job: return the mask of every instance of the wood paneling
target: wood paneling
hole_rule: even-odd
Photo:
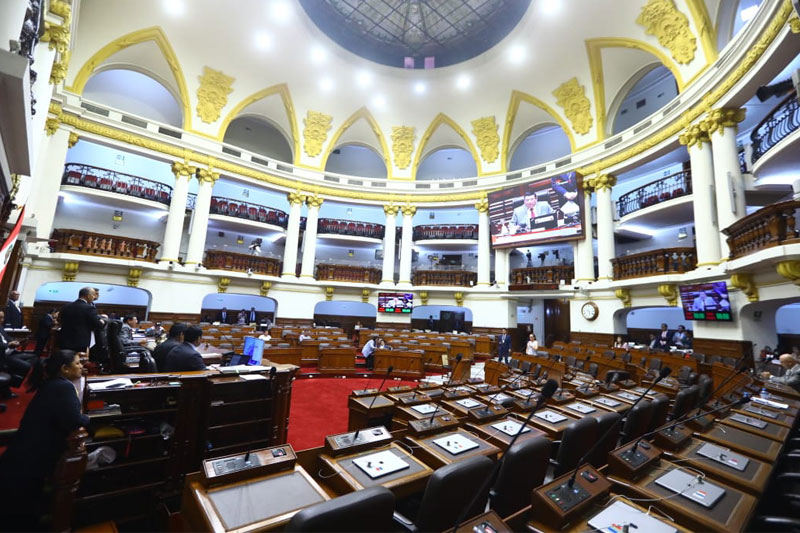
[[[693,342],[693,351],[709,355],[718,355],[724,357],[732,357],[738,359],[742,357],[752,358],[753,354],[752,341],[743,341],[719,339],[695,338]]]
[[[614,335],[610,333],[584,332],[578,332],[572,331],[570,334],[570,341],[580,341],[582,345],[593,347],[596,344],[601,344],[605,346],[612,347],[614,340]]]
[[[570,304],[568,299],[545,299],[544,304],[545,318],[544,331],[545,337],[544,342],[546,346],[551,346],[554,341],[568,342],[570,339]]]

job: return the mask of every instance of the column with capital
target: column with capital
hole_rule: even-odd
[[[489,285],[490,280],[491,258],[491,247],[490,224],[488,212],[488,199],[484,197],[474,205],[479,214],[478,254],[477,285]]]
[[[172,164],[171,168],[175,178],[161,250],[160,261],[170,261],[177,262],[181,243],[190,178],[198,170],[187,162],[189,161],[180,162],[176,161]]]
[[[588,180],[584,182],[585,208],[584,235],[582,239],[576,241],[574,257],[574,277],[577,282],[586,281],[591,282],[595,281],[594,260],[593,231],[591,212],[591,199],[592,189],[589,185]]]
[[[411,273],[413,242],[413,217],[416,212],[416,207],[407,203],[407,205],[400,207],[403,215],[400,261],[399,284],[411,285]]]
[[[497,288],[503,290],[507,289],[509,278],[509,260],[511,249],[511,248],[504,249],[495,249],[495,280]]]
[[[59,200],[59,195],[68,149],[74,145],[73,135],[77,143],[77,136],[65,128],[59,127],[56,120],[55,125],[56,129],[43,138],[35,165],[32,170],[32,189],[28,197],[26,205],[26,217],[32,217],[36,226],[36,237],[40,239],[50,239],[53,228],[54,220]]]
[[[296,277],[296,268],[300,228],[301,208],[305,200],[305,196],[298,191],[287,194],[287,196],[290,206],[284,250],[283,261],[283,268],[282,277]]]
[[[743,121],[745,117],[745,109],[723,109],[714,109],[700,122],[700,126],[708,135],[711,143],[718,227],[723,230],[746,215],[745,188],[740,166],[736,138],[738,130],[737,124]],[[721,256],[729,257],[728,251],[727,238],[724,233],[719,232]]]
[[[319,209],[324,201],[316,195],[312,197],[307,197],[306,202],[308,209],[304,239],[304,244],[300,277],[308,277],[313,278],[315,274],[315,258]]]
[[[207,169],[197,169],[195,175],[199,183],[199,187],[195,205],[193,219],[187,251],[186,264],[195,264],[202,263],[207,233],[210,206],[213,186],[215,182],[219,179],[219,173],[215,173],[211,167]]]
[[[611,261],[615,256],[614,218],[613,214],[614,204],[612,200],[612,189],[616,182],[616,177],[604,173],[588,180],[589,186],[595,191],[596,197],[597,229],[598,249],[597,253],[598,261],[598,280],[605,279],[610,281],[613,277],[613,267]]]
[[[385,231],[383,245],[382,285],[394,285],[395,246],[396,242],[396,216],[401,207],[391,204],[389,205],[384,205],[385,219]]]
[[[692,181],[693,208],[695,227],[695,239],[697,266],[709,266],[719,264],[721,256],[720,238],[715,207],[714,171],[712,153],[709,145],[710,141],[706,131],[698,123],[687,128],[679,137],[680,143],[687,146],[690,158]]]

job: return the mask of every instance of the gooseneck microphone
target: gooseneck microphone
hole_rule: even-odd
[[[442,393],[439,397],[435,405],[435,408],[432,413],[431,417],[428,422],[428,426],[431,426],[441,404],[445,396],[445,392],[444,389]],[[455,376],[455,370],[458,364],[462,360],[463,356],[462,354],[458,354],[456,358],[456,362],[454,366],[447,384],[443,388],[447,389],[453,381]]]
[[[548,364],[546,369],[542,372],[541,372],[537,381],[540,383],[544,380],[549,378],[549,371],[554,367],[556,362],[558,362],[556,359],[556,354],[550,354],[550,360]]]
[[[578,471],[585,461],[594,454],[599,446],[603,444],[610,433],[614,429],[621,423],[622,417],[620,416],[605,432],[592,447],[578,462],[567,484],[570,489],[574,486],[575,481]],[[636,400],[628,411],[629,414],[636,406],[650,391],[654,386],[667,376],[671,374],[672,370],[670,367],[663,367],[660,371],[658,376],[640,396]]]
[[[382,388],[389,376],[393,370],[393,366],[389,366],[381,384],[380,384],[376,393],[373,397],[367,410],[367,414],[371,410],[376,400],[380,393],[381,388]],[[361,427],[356,432],[353,438],[353,442],[357,441]]]
[[[550,379],[543,385],[540,396],[535,406],[527,417],[523,422],[515,435],[514,435],[501,459],[497,461],[491,473],[486,479],[481,487],[476,493],[468,505],[464,507],[454,525],[453,532],[464,522],[470,509],[474,506],[483,493],[484,495],[488,488],[493,482],[508,454],[507,452],[512,448],[529,423],[533,416],[537,411],[555,392],[558,388],[558,383],[554,380]]]
[[[507,390],[511,389],[518,381],[527,375],[528,371],[523,371],[522,373],[509,383],[501,387],[492,397],[487,400],[487,405],[482,408],[477,410],[484,416],[489,415],[490,413],[490,407],[498,396],[503,393]]]

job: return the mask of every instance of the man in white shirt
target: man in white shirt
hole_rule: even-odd
[[[376,348],[377,344],[377,338],[373,337],[363,346],[362,351],[362,355],[365,357],[367,366],[369,369],[373,369],[373,354]]]
[[[704,291],[700,291],[697,297],[693,300],[692,311],[704,311],[708,308],[712,308],[716,305],[712,297],[707,296]]]

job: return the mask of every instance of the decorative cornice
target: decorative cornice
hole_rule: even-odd
[[[218,293],[226,293],[227,290],[230,284],[230,278],[220,278],[217,287]]]
[[[368,303],[370,295],[370,289],[366,288],[362,288],[361,295],[362,303]]]
[[[669,50],[672,56],[678,63],[687,64],[693,61],[697,47],[696,39],[690,28],[688,18],[677,9],[673,0],[649,0],[636,20],[636,23],[644,27],[646,34],[655,36],[658,40],[660,45]]]
[[[308,196],[306,199],[306,203],[309,208],[320,208],[324,202],[324,199],[321,198],[316,195],[312,196]]]
[[[579,84],[578,79],[574,77],[559,86],[552,94],[556,97],[558,105],[564,109],[564,113],[571,122],[573,130],[579,134],[585,134],[590,131],[593,123],[593,118],[591,114],[591,103],[585,94],[585,87]]]
[[[304,125],[303,134],[304,143],[303,147],[306,154],[310,157],[316,157],[321,153],[323,145],[327,138],[328,132],[331,128],[332,116],[318,111],[308,110],[306,116],[303,121]]]
[[[500,139],[498,132],[498,126],[494,116],[489,116],[470,121],[473,127],[472,131],[476,138],[479,150],[484,161],[488,163],[492,163],[498,159]]]
[[[393,126],[391,135],[393,156],[395,166],[399,169],[405,169],[410,165],[414,149],[415,128],[411,126]]]
[[[204,122],[210,124],[216,122],[220,117],[221,111],[227,103],[229,94],[233,91],[232,85],[235,80],[235,78],[226,75],[222,72],[205,66],[202,75],[198,77],[199,85],[197,92],[197,99],[198,101],[196,109],[197,115]]]
[[[71,6],[69,3],[62,0],[51,0],[49,8],[49,11],[54,14],[61,17],[63,20],[64,25],[68,26],[71,20]]]
[[[45,130],[47,135],[52,136],[58,130],[60,122],[59,118],[48,117],[45,121]]]
[[[481,200],[474,204],[476,210],[480,213],[488,213],[489,207],[488,198],[485,197],[481,199]]]
[[[677,306],[679,293],[675,284],[662,284],[658,285],[658,293],[665,298],[669,306]]]
[[[627,308],[631,307],[632,303],[632,299],[629,289],[619,288],[615,290],[615,296],[623,302],[623,306]]]
[[[791,31],[796,34],[800,34],[800,18],[796,16],[789,20],[789,26]]]
[[[751,274],[747,273],[732,274],[730,281],[733,286],[741,290],[748,298],[749,302],[754,302],[759,301],[759,292]]]
[[[68,25],[59,25],[48,22],[45,22],[45,30],[40,40],[43,42],[49,42],[49,50],[56,50],[57,52],[62,54],[68,51],[70,39],[70,29]]]
[[[704,143],[710,143],[710,139],[708,133],[700,123],[689,126],[683,133],[678,136],[679,143],[688,147],[696,146],[701,150]]]
[[[602,174],[595,177],[586,180],[590,189],[594,191],[607,190],[611,190],[615,186],[617,182],[617,178],[615,176],[608,174]]]
[[[800,261],[796,260],[792,261],[782,261],[776,264],[776,272],[783,277],[791,281],[795,284],[800,286]]]
[[[326,301],[332,301],[335,290],[335,287],[329,286],[325,288],[325,297]]]
[[[261,296],[266,297],[272,285],[273,284],[269,281],[263,281],[260,287],[259,291]]]
[[[70,282],[75,281],[79,268],[79,262],[66,262],[64,265],[62,275],[62,281]]]
[[[130,268],[128,274],[127,281],[127,285],[131,287],[138,287],[142,272],[142,268]]]
[[[212,168],[204,169],[201,168],[196,171],[195,175],[197,179],[200,184],[208,183],[213,185],[219,178],[221,174],[214,172]]]
[[[707,132],[709,136],[717,131],[723,136],[725,127],[736,127],[738,123],[744,121],[746,113],[746,109],[740,108],[721,108],[710,111],[704,119],[699,124],[702,129]]]
[[[400,206],[399,206],[392,204],[382,206],[386,215],[391,216],[396,216],[400,210]]]
[[[76,133],[74,132],[70,132],[68,140],[68,147],[71,148],[75,146],[79,141],[80,140],[80,136]]]
[[[462,292],[455,292],[454,294],[454,298],[456,302],[457,306],[462,307],[464,302],[464,293]]]
[[[295,205],[302,205],[305,201],[305,196],[299,190],[297,191],[290,192],[287,196],[290,205],[294,206]]]
[[[172,173],[174,174],[176,178],[179,176],[190,177],[196,173],[198,169],[194,166],[190,165],[188,161],[180,162],[181,161],[176,161],[172,163],[171,168]]]
[[[427,305],[429,295],[427,291],[421,291],[419,294],[422,305]]]
[[[402,205],[401,209],[403,216],[412,216],[416,213],[417,209],[415,205],[407,204],[403,206]]]

